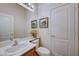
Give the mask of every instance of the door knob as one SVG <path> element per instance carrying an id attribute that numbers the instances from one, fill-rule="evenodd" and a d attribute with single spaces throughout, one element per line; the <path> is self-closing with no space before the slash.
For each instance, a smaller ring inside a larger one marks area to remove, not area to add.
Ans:
<path id="1" fill-rule="evenodd" d="M 55 35 L 51 35 L 51 37 L 55 37 Z"/>

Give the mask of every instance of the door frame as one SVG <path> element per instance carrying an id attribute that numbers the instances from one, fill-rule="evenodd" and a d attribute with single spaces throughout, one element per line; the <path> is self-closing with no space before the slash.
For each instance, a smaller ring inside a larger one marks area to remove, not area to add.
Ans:
<path id="1" fill-rule="evenodd" d="M 75 5 L 74 9 L 75 7 L 74 13 L 75 11 L 75 46 L 74 44 L 75 48 L 74 50 L 76 50 L 74 52 L 76 53 L 73 55 L 78 56 L 79 54 L 79 50 L 78 52 L 79 49 L 78 44 L 78 40 L 79 36 L 78 38 L 79 35 L 78 28 L 79 30 L 78 25 L 79 25 L 78 22 L 78 15 L 79 11 L 78 7 L 78 3 L 73 4 Z"/>

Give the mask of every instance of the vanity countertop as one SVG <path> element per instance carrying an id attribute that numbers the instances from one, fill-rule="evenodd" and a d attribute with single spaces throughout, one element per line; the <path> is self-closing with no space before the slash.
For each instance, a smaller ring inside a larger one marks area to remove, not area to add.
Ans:
<path id="1" fill-rule="evenodd" d="M 21 45 L 20 43 L 21 46 L 18 45 L 17 47 L 11 47 L 9 46 L 1 48 L 0 49 L 1 52 L 0 53 L 1 56 L 20 56 L 26 52 L 27 52 L 36 46 L 36 45 L 32 43 L 28 43 L 28 47 L 26 43 L 25 43 Z M 18 48 L 19 48 L 19 49 L 18 50 Z"/>
<path id="2" fill-rule="evenodd" d="M 22 51 L 20 51 L 12 56 L 20 56 L 26 52 L 27 52 L 36 46 L 37 45 L 30 43 L 32 44 L 28 44 L 31 45 L 27 48 L 26 46 Z"/>

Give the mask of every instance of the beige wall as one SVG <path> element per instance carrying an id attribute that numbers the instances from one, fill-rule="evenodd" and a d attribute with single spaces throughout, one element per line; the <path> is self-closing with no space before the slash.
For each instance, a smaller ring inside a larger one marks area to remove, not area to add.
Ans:
<path id="1" fill-rule="evenodd" d="M 0 3 L 0 13 L 3 13 L 11 15 L 14 17 L 14 37 L 16 38 L 21 37 L 25 37 L 26 36 L 25 29 L 25 9 L 17 4 L 13 3 L 4 3 L 6 4 Z"/>

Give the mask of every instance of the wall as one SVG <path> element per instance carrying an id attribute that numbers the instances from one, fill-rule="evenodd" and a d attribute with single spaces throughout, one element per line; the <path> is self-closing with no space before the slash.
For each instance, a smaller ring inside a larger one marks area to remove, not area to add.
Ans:
<path id="1" fill-rule="evenodd" d="M 37 10 L 37 6 L 39 5 L 35 4 L 34 5 L 34 12 L 32 12 L 28 10 L 26 11 L 26 15 L 25 20 L 26 18 L 26 30 L 27 28 L 26 33 L 27 36 L 31 36 L 31 30 L 32 32 L 31 23 L 32 20 L 37 20 L 37 15 L 38 17 Z M 36 29 L 38 29 L 37 27 Z"/>
<path id="2" fill-rule="evenodd" d="M 5 3 L 0 3 L 0 13 L 3 13 L 11 15 L 14 17 L 14 37 L 16 38 L 21 37 L 25 37 L 26 36 L 25 29 L 26 25 L 25 27 L 25 9 L 17 4 L 13 3 L 7 3 L 3 4 Z"/>
<path id="3" fill-rule="evenodd" d="M 39 28 L 39 31 L 41 39 L 42 45 L 47 48 L 50 49 L 51 44 L 49 43 L 51 42 L 50 39 L 50 32 L 49 28 L 50 30 L 49 26 L 50 16 L 51 4 L 39 4 L 38 7 L 38 23 L 40 18 L 48 17 L 49 19 L 48 24 L 48 28 Z"/>
<path id="4" fill-rule="evenodd" d="M 45 17 L 49 17 L 50 19 L 50 7 L 48 7 L 52 4 L 35 4 L 35 7 L 34 12 L 26 11 L 26 20 L 27 18 L 26 23 L 28 29 L 26 31 L 28 35 L 26 36 L 29 36 L 32 29 L 31 26 L 31 21 L 33 20 L 37 20 L 38 24 L 38 28 L 37 29 L 39 32 L 41 38 L 41 42 L 43 46 L 50 49 L 50 41 L 49 32 L 49 28 L 39 28 L 39 19 Z"/>

